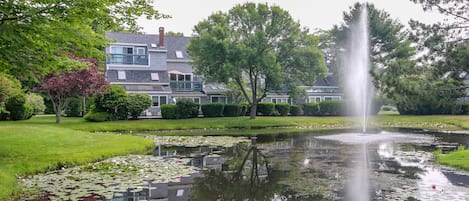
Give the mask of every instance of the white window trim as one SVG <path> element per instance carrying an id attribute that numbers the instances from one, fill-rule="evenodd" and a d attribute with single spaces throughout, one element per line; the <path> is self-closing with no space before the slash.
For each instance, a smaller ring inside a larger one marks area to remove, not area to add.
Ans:
<path id="1" fill-rule="evenodd" d="M 138 65 L 120 64 L 106 64 L 106 69 L 109 69 L 113 67 L 117 68 L 121 67 L 128 68 L 126 67 L 135 68 L 149 68 L 151 65 L 151 61 L 149 52 L 151 51 L 149 49 L 147 54 L 148 60 L 148 64 L 146 65 Z M 112 48 L 115 47 L 132 47 L 133 49 L 146 47 L 147 49 L 148 47 L 148 46 L 144 44 L 140 44 L 124 43 L 120 43 L 118 44 L 113 44 L 109 46 L 109 54 L 113 54 L 112 52 Z"/>
<path id="2" fill-rule="evenodd" d="M 219 102 L 213 102 L 212 98 L 213 100 L 213 97 L 224 98 L 225 98 L 225 103 L 224 101 L 225 105 L 227 102 L 227 98 L 228 100 L 227 96 L 219 95 L 214 95 L 210 96 L 210 103 L 221 103 Z"/>
<path id="3" fill-rule="evenodd" d="M 196 103 L 200 104 L 201 102 L 201 97 L 191 96 L 193 97 L 185 97 L 181 96 L 183 97 L 172 97 L 175 98 L 176 102 L 177 102 L 178 99 L 189 99 L 195 102 L 194 100 L 196 97 L 198 99 L 198 103 L 197 101 Z"/>
<path id="4" fill-rule="evenodd" d="M 308 96 L 308 102 L 316 102 L 316 99 L 319 98 L 320 99 L 319 102 L 324 101 L 324 97 L 320 96 Z"/>
<path id="5" fill-rule="evenodd" d="M 326 100 L 326 98 L 330 98 L 332 100 L 341 100 L 341 96 L 324 96 L 324 99 L 322 100 Z"/>
<path id="6" fill-rule="evenodd" d="M 158 101 L 159 101 L 161 97 L 166 97 L 166 104 L 169 104 L 169 100 L 168 95 L 150 95 L 150 96 L 152 100 L 152 106 L 150 107 L 156 108 L 160 108 L 162 104 L 161 105 L 160 101 L 158 106 L 153 106 L 153 97 L 158 97 Z"/>
<path id="7" fill-rule="evenodd" d="M 151 73 L 151 80 L 154 81 L 159 81 L 160 80 L 159 77 L 159 73 Z"/>

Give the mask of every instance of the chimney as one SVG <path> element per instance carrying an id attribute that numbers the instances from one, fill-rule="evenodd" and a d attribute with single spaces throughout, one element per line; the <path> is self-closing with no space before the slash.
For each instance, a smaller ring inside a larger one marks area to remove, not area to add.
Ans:
<path id="1" fill-rule="evenodd" d="M 164 47 L 164 27 L 159 27 L 159 47 Z"/>

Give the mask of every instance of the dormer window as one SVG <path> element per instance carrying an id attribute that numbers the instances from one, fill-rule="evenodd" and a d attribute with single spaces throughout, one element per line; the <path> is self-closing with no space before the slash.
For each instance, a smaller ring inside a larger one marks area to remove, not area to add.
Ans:
<path id="1" fill-rule="evenodd" d="M 182 51 L 176 51 L 176 58 L 180 59 L 184 58 L 183 55 Z"/>

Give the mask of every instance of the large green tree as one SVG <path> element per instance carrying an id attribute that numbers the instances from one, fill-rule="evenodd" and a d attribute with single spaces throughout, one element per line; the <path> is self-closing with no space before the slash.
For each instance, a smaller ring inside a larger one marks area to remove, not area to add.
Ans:
<path id="1" fill-rule="evenodd" d="M 226 13 L 220 12 L 213 14 L 193 27 L 196 34 L 190 41 L 188 51 L 192 58 L 196 73 L 203 76 L 208 81 L 227 83 L 234 81 L 241 91 L 251 107 L 251 119 L 256 118 L 257 105 L 266 95 L 269 90 L 285 87 L 284 83 L 292 83 L 301 81 L 305 84 L 312 84 L 319 75 L 327 71 L 322 52 L 318 50 L 318 38 L 309 34 L 308 30 L 301 30 L 299 23 L 294 21 L 288 12 L 277 6 L 271 6 L 264 4 L 245 3 L 241 5 L 237 5 Z"/>
<path id="2" fill-rule="evenodd" d="M 151 0 L 82 0 L 78 1 L 72 0 L 3 0 L 0 4 L 0 71 L 13 75 L 21 80 L 37 79 L 53 70 L 77 65 L 57 65 L 57 63 L 73 63 L 68 57 L 68 52 L 81 57 L 104 59 L 104 53 L 102 49 L 107 41 L 104 35 L 105 31 L 119 30 L 138 31 L 140 27 L 136 23 L 137 17 L 144 15 L 148 18 L 155 19 L 166 17 L 153 8 Z"/>

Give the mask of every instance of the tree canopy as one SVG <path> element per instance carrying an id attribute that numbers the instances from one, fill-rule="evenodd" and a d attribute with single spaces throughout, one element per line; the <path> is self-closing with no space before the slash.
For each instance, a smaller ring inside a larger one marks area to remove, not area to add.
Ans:
<path id="1" fill-rule="evenodd" d="M 264 4 L 245 3 L 241 5 L 237 5 L 226 13 L 221 12 L 215 13 L 197 24 L 194 28 L 196 34 L 190 41 L 188 51 L 192 58 L 196 73 L 203 76 L 208 81 L 226 83 L 234 80 L 251 106 L 251 118 L 255 118 L 256 114 L 257 103 L 264 98 L 269 90 L 285 87 L 284 83 L 302 82 L 306 84 L 314 83 L 316 78 L 327 71 L 322 52 L 318 50 L 318 37 L 309 34 L 308 30 L 301 30 L 299 23 L 294 21 L 288 12 L 277 6 L 271 6 Z"/>
<path id="2" fill-rule="evenodd" d="M 143 15 L 151 19 L 156 19 L 167 16 L 161 14 L 151 6 L 152 0 L 129 1 L 125 0 L 82 0 L 78 1 L 70 0 L 26 0 L 22 1 L 12 0 L 3 0 L 0 6 L 0 71 L 13 75 L 21 80 L 32 79 L 36 80 L 55 69 L 63 69 L 78 64 L 68 58 L 68 52 L 81 57 L 104 59 L 104 53 L 102 49 L 108 41 L 105 39 L 104 32 L 122 30 L 137 31 L 141 28 L 136 23 L 137 17 Z"/>

